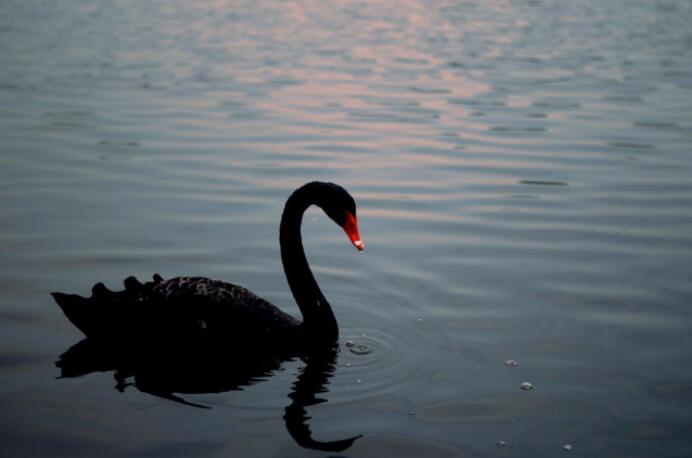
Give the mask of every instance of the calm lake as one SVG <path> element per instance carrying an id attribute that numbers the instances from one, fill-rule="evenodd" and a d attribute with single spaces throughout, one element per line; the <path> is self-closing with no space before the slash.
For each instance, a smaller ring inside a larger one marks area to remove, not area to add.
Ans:
<path id="1" fill-rule="evenodd" d="M 314 207 L 304 215 L 303 238 L 309 262 L 341 328 L 340 350 L 330 370 L 320 373 L 312 394 L 323 401 L 306 407 L 302 420 L 316 441 L 334 441 L 361 435 L 340 457 L 682 457 L 692 455 L 692 26 L 692 3 L 685 0 L 463 0 L 365 1 L 3 0 L 0 4 L 0 441 L 5 457 L 225 457 L 230 456 L 293 457 L 330 455 L 300 445 L 291 429 L 290 408 L 309 369 L 301 359 L 286 361 L 241 389 L 194 392 L 173 389 L 176 399 L 152 395 L 131 377 L 103 368 L 82 376 L 61 378 L 55 360 L 84 337 L 63 315 L 48 293 L 59 290 L 87 295 L 96 281 L 119 290 L 125 277 L 202 275 L 242 285 L 298 317 L 279 257 L 278 228 L 284 202 L 294 188 L 315 179 L 340 183 L 356 198 L 365 251 L 358 254 L 339 228 Z"/>

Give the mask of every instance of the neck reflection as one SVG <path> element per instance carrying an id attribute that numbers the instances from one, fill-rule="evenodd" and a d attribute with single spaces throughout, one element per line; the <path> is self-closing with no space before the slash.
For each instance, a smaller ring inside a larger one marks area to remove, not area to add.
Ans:
<path id="1" fill-rule="evenodd" d="M 74 345 L 61 355 L 56 363 L 61 372 L 60 378 L 73 378 L 96 372 L 113 372 L 117 383 L 114 387 L 120 391 L 132 386 L 145 393 L 192 407 L 207 409 L 211 407 L 187 400 L 184 396 L 192 394 L 218 393 L 240 389 L 271 378 L 285 361 L 293 359 L 285 356 L 261 355 L 237 355 L 203 347 L 187 346 L 183 349 L 159 348 L 138 348 L 87 338 Z M 328 392 L 327 386 L 336 371 L 337 347 L 302 357 L 305 364 L 292 386 L 292 390 L 288 395 L 292 402 L 285 409 L 283 418 L 289 434 L 300 446 L 321 451 L 338 452 L 348 449 L 360 435 L 340 440 L 324 442 L 313 439 L 308 421 L 312 419 L 305 409 L 327 401 L 316 396 Z"/>
<path id="2" fill-rule="evenodd" d="M 293 390 L 289 395 L 293 402 L 285 409 L 284 418 L 287 430 L 293 439 L 303 447 L 322 451 L 335 452 L 340 452 L 349 448 L 355 440 L 363 436 L 359 435 L 345 439 L 327 442 L 321 442 L 312 438 L 311 432 L 308 421 L 311 417 L 307 415 L 306 408 L 315 405 L 326 402 L 326 400 L 315 395 L 328 392 L 327 386 L 335 371 L 337 354 L 336 348 L 328 351 L 310 355 L 304 358 L 306 364 L 297 378 L 293 385 Z"/>

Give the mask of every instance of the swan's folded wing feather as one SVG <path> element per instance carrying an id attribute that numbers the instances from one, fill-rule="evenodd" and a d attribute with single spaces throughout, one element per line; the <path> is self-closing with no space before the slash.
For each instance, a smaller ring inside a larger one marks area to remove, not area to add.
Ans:
<path id="1" fill-rule="evenodd" d="M 226 331 L 240 334 L 261 333 L 279 333 L 293 331 L 298 327 L 299 321 L 243 287 L 229 283 L 202 277 L 177 277 L 162 282 L 152 288 L 152 294 L 159 301 L 165 303 L 166 307 L 174 307 L 184 316 L 186 321 L 197 323 L 200 328 L 218 332 L 221 325 Z"/>

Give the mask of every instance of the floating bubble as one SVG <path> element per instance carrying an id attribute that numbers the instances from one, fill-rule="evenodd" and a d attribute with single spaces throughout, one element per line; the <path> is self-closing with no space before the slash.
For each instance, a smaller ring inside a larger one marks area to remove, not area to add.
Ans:
<path id="1" fill-rule="evenodd" d="M 521 389 L 527 391 L 528 391 L 533 389 L 533 385 L 531 383 L 527 382 L 523 382 L 520 386 Z"/>
<path id="2" fill-rule="evenodd" d="M 364 355 L 368 354 L 372 351 L 368 346 L 361 344 L 355 345 L 355 344 L 351 346 L 350 345 L 349 349 L 351 353 L 358 355 Z"/>
<path id="3" fill-rule="evenodd" d="M 514 360 L 508 360 L 503 363 L 507 366 L 518 366 L 518 362 Z"/>
<path id="4" fill-rule="evenodd" d="M 574 447 L 570 444 L 566 444 L 562 446 L 563 450 L 567 451 L 571 451 L 573 448 Z"/>
<path id="5" fill-rule="evenodd" d="M 348 347 L 353 347 L 355 345 L 354 341 L 350 340 L 348 340 L 345 342 L 345 346 Z"/>
<path id="6" fill-rule="evenodd" d="M 496 441 L 496 446 L 500 448 L 502 448 L 506 447 L 507 444 L 506 441 L 498 441 L 497 443 Z"/>

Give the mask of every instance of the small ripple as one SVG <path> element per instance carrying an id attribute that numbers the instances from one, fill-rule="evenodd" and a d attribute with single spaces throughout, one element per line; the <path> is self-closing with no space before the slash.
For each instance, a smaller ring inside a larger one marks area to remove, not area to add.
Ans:
<path id="1" fill-rule="evenodd" d="M 530 185 L 551 186 L 567 186 L 570 185 L 566 182 L 559 181 L 537 180 L 520 180 L 519 183 L 522 184 Z"/>
<path id="2" fill-rule="evenodd" d="M 636 121 L 632 123 L 633 127 L 638 127 L 656 129 L 677 130 L 681 127 L 676 123 L 672 122 L 652 121 Z"/>
<path id="3" fill-rule="evenodd" d="M 615 94 L 617 95 L 609 95 L 603 96 L 602 100 L 610 102 L 619 103 L 637 103 L 642 102 L 642 97 L 635 95 Z"/>
<path id="4" fill-rule="evenodd" d="M 657 148 L 653 145 L 644 143 L 630 142 L 608 142 L 607 146 L 618 148 L 629 149 L 647 149 L 652 150 Z"/>
<path id="5" fill-rule="evenodd" d="M 538 108 L 548 108 L 552 110 L 571 110 L 581 108 L 582 104 L 578 102 L 562 100 L 545 100 L 532 103 L 532 106 Z"/>
<path id="6" fill-rule="evenodd" d="M 640 441 L 663 441 L 670 440 L 676 437 L 689 437 L 689 429 L 685 425 L 673 423 L 673 420 L 668 421 L 646 422 L 646 421 L 623 423 L 612 427 L 608 429 L 607 433 L 613 437 L 625 438 Z"/>
<path id="7" fill-rule="evenodd" d="M 648 392 L 657 397 L 678 401 L 680 400 L 684 400 L 689 402 L 692 401 L 692 383 L 687 381 L 660 381 L 660 380 L 651 383 L 648 388 Z"/>
<path id="8" fill-rule="evenodd" d="M 7 323 L 9 322 L 14 323 L 21 323 L 30 322 L 38 320 L 38 316 L 31 315 L 24 312 L 20 312 L 15 310 L 0 309 L 0 321 Z M 9 290 L 9 288 L 5 287 L 4 290 Z"/>
<path id="9" fill-rule="evenodd" d="M 487 129 L 492 132 L 511 132 L 515 133 L 528 132 L 546 132 L 547 128 L 540 126 L 515 127 L 506 126 L 491 126 Z"/>
<path id="10" fill-rule="evenodd" d="M 417 408 L 417 418 L 424 422 L 441 423 L 461 423 L 466 424 L 503 423 L 512 418 L 519 418 L 534 415 L 538 411 L 546 408 L 551 402 L 543 398 L 519 396 L 491 396 L 476 398 L 472 400 L 464 399 L 451 400 L 441 403 L 437 403 Z"/>
<path id="11" fill-rule="evenodd" d="M 87 129 L 92 127 L 86 124 L 73 121 L 55 121 L 50 123 L 50 126 L 59 128 L 80 129 Z"/>
<path id="12" fill-rule="evenodd" d="M 409 86 L 407 89 L 411 92 L 417 93 L 428 94 L 447 94 L 452 92 L 451 90 L 444 88 L 427 87 L 415 86 Z"/>
<path id="13" fill-rule="evenodd" d="M 10 353 L 4 352 L 0 354 L 0 367 L 5 368 L 13 368 L 36 365 L 43 362 L 46 358 L 39 355 L 34 354 L 18 353 Z"/>
<path id="14" fill-rule="evenodd" d="M 135 141 L 127 141 L 107 140 L 101 140 L 97 143 L 100 145 L 108 146 L 125 147 L 133 147 L 140 146 L 140 143 Z"/>
<path id="15" fill-rule="evenodd" d="M 445 443 L 408 435 L 406 436 L 397 436 L 383 435 L 375 433 L 370 433 L 355 443 L 352 449 L 352 455 L 366 458 L 371 457 L 394 456 L 399 458 L 416 457 L 437 457 L 441 458 L 450 457 L 461 458 L 474 456 L 478 455 L 465 451 L 457 445 L 449 445 Z"/>
<path id="16" fill-rule="evenodd" d="M 70 118 L 75 117 L 79 118 L 84 117 L 93 116 L 93 113 L 84 111 L 66 111 L 62 112 L 58 111 L 46 112 L 44 116 L 51 117 Z"/>

